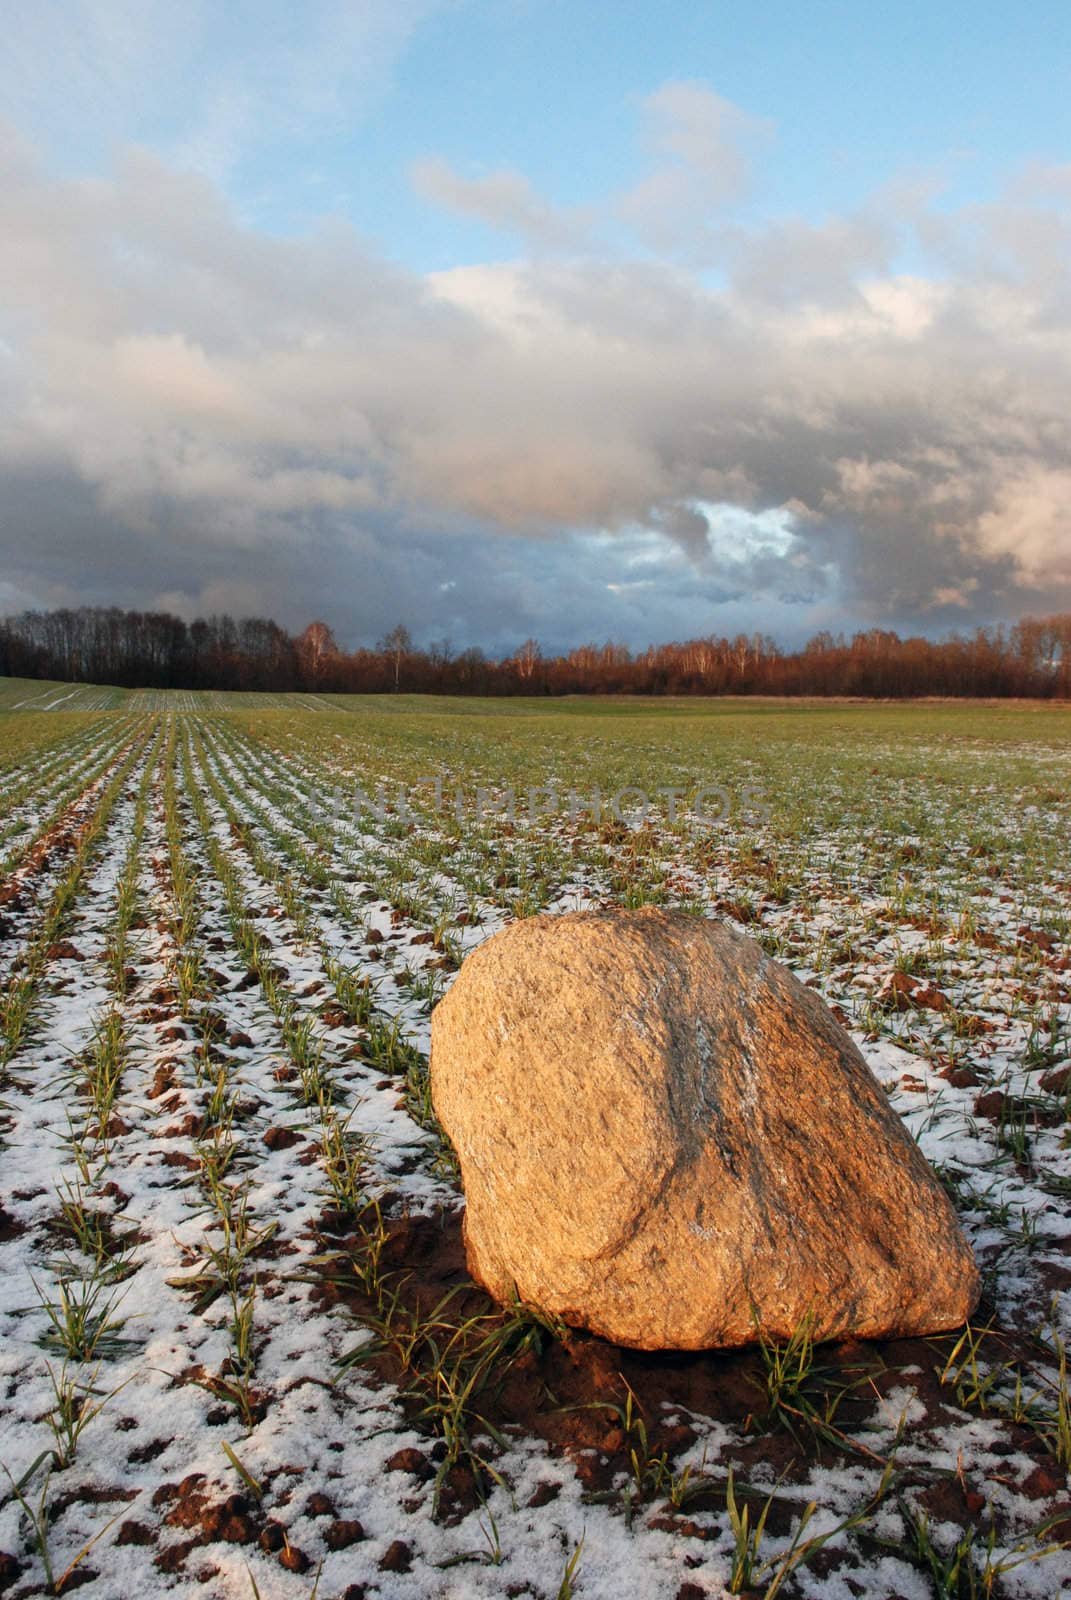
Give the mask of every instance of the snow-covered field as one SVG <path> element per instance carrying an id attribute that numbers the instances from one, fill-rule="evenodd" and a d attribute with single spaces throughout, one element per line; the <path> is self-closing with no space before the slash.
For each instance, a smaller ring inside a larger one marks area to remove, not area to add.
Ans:
<path id="1" fill-rule="evenodd" d="M 1064 1349 L 1071 1319 L 1071 872 L 1068 862 L 1068 709 L 460 705 L 296 699 L 261 710 L 191 696 L 172 710 L 81 695 L 72 711 L 57 688 L 0 719 L 0 1594 L 348 1596 L 794 1597 L 1054 1596 L 1071 1590 L 1071 1414 Z M 684 1357 L 638 1355 L 551 1325 L 532 1307 L 499 1312 L 464 1275 L 456 1175 L 429 1108 L 426 1059 L 430 1010 L 469 949 L 517 914 L 652 900 L 734 920 L 834 1005 L 955 1200 L 985 1275 L 985 1296 L 972 1328 L 930 1340 L 776 1348 Z M 672 823 L 663 798 L 641 828 L 591 807 L 624 786 L 685 790 Z M 687 807 L 700 784 L 725 789 L 728 815 L 704 824 Z M 526 793 L 553 778 L 560 798 L 528 815 Z M 385 816 L 356 804 L 384 784 Z M 509 784 L 520 798 L 513 819 L 496 811 Z"/>

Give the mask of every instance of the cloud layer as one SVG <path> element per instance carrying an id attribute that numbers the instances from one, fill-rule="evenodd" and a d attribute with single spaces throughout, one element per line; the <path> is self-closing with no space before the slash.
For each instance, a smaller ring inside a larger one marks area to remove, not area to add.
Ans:
<path id="1" fill-rule="evenodd" d="M 402 618 L 421 632 L 494 645 L 537 631 L 552 644 L 598 633 L 631 639 L 752 626 L 789 635 L 842 620 L 936 627 L 1071 605 L 1071 251 L 1068 171 L 1033 168 L 990 203 L 950 213 L 916 184 L 877 196 L 855 215 L 742 223 L 738 201 L 770 128 L 696 84 L 667 84 L 647 101 L 651 164 L 631 188 L 582 215 L 557 208 L 515 172 L 463 177 L 430 156 L 414 179 L 431 202 L 484 220 L 523 241 L 517 260 L 421 277 L 388 264 L 338 221 L 300 239 L 273 238 L 242 225 L 211 180 L 130 148 L 105 180 L 59 181 L 12 129 L 0 135 L 0 435 L 6 604 L 78 599 L 272 611 L 293 624 L 321 612 L 352 642 Z"/>

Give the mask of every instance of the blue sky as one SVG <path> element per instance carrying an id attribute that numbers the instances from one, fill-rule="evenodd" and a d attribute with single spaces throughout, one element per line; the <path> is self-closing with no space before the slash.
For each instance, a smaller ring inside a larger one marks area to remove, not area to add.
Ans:
<path id="1" fill-rule="evenodd" d="M 164 8 L 106 3 L 81 6 L 46 0 L 42 7 L 12 9 L 8 86 L 17 116 L 59 171 L 106 172 L 124 143 L 142 143 L 216 176 L 244 217 L 272 231 L 301 231 L 326 212 L 339 213 L 392 257 L 424 272 L 510 254 L 510 245 L 494 231 L 436 213 L 411 187 L 414 166 L 437 155 L 471 179 L 505 167 L 524 174 L 558 206 L 598 206 L 652 160 L 644 135 L 643 103 L 662 83 L 699 82 L 769 126 L 760 171 L 740 215 L 794 212 L 813 218 L 856 206 L 884 184 L 919 180 L 938 187 L 946 204 L 986 200 L 1005 177 L 1031 161 L 1052 162 L 1068 154 L 1071 12 L 1053 1 L 1015 10 L 988 2 L 863 6 L 839 0 L 769 0 L 760 7 L 605 0 L 456 0 L 447 4 L 309 6 L 235 4 L 184 8 L 188 23 L 168 25 Z M 358 19 L 348 35 L 335 25 L 340 14 Z"/>
<path id="2" fill-rule="evenodd" d="M 310 0 L 310 4 L 45 0 L 7 10 L 0 86 L 6 236 L 13 241 L 0 321 L 0 471 L 21 520 L 7 519 L 0 604 L 57 603 L 73 598 L 274 611 L 295 625 L 320 611 L 352 642 L 407 619 L 419 634 L 502 647 L 515 635 L 651 638 L 758 628 L 791 640 L 817 627 L 889 624 L 933 633 L 1071 602 L 1070 455 L 1067 430 L 1071 15 L 1065 5 L 856 5 L 594 4 L 579 0 Z"/>
<path id="3" fill-rule="evenodd" d="M 130 141 L 185 158 L 219 178 L 244 217 L 279 232 L 305 228 L 326 211 L 338 212 L 392 256 L 421 271 L 508 252 L 489 231 L 440 217 L 411 190 L 411 169 L 422 160 L 441 155 L 468 178 L 506 167 L 523 173 L 559 206 L 597 206 L 614 190 L 626 188 L 651 156 L 644 139 L 642 102 L 664 82 L 700 82 L 770 126 L 760 174 L 742 213 L 798 212 L 811 218 L 856 205 L 885 183 L 921 178 L 940 186 L 948 203 L 986 199 L 1005 176 L 1032 160 L 1049 162 L 1068 152 L 1071 14 L 1058 2 L 1016 9 L 985 2 L 863 7 L 838 0 L 768 0 L 762 7 L 569 0 L 462 0 L 443 5 L 400 4 L 393 27 L 378 20 L 387 7 L 221 4 L 171 31 L 154 6 L 56 4 L 10 19 L 18 38 L 8 72 L 22 80 L 14 98 L 23 122 L 60 171 L 106 172 L 118 149 Z M 332 61 L 333 22 L 340 12 L 368 20 L 349 35 L 347 55 Z M 287 57 L 308 50 L 306 84 L 287 83 Z M 69 97 L 71 55 L 90 83 Z M 228 96 L 249 99 L 244 114 L 224 110 Z M 113 80 L 105 79 L 101 61 L 110 55 Z"/>
<path id="4" fill-rule="evenodd" d="M 943 187 L 948 203 L 986 198 L 1009 170 L 1068 148 L 1071 24 L 1066 6 L 1021 7 L 1011 22 L 1007 8 L 990 4 L 861 6 L 856 3 L 676 4 L 567 4 L 459 7 L 430 17 L 398 64 L 393 92 L 349 150 L 357 168 L 369 152 L 379 177 L 367 193 L 380 219 L 374 231 L 392 253 L 426 271 L 509 251 L 491 232 L 436 218 L 404 195 L 406 174 L 423 156 L 439 153 L 469 177 L 503 166 L 519 170 L 559 205 L 597 206 L 609 192 L 626 188 L 652 159 L 644 137 L 643 100 L 662 84 L 682 79 L 701 82 L 770 126 L 753 192 L 739 209 L 742 216 L 797 212 L 813 218 L 857 205 L 882 184 L 920 177 Z M 348 190 L 345 155 L 335 171 L 341 194 Z M 348 214 L 364 226 L 357 193 Z"/>

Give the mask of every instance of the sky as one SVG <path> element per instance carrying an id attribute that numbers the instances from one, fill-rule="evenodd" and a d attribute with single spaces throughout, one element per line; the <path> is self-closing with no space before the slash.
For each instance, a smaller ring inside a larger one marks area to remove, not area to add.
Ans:
<path id="1" fill-rule="evenodd" d="M 933 635 L 1071 607 L 1071 10 L 1060 0 L 1014 9 L 984 0 L 894 4 L 615 0 L 70 0 L 0 0 L 0 607 L 103 604 L 272 616 L 293 629 L 322 617 L 344 645 L 371 644 L 400 621 L 421 641 L 506 651 L 533 635 L 548 649 L 760 631 L 792 646 L 816 631 L 882 627 Z"/>

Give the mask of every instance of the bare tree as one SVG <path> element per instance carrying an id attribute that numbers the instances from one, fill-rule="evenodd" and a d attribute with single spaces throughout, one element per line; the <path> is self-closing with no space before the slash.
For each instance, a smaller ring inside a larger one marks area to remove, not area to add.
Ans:
<path id="1" fill-rule="evenodd" d="M 537 665 L 541 658 L 541 650 L 538 642 L 533 638 L 528 638 L 520 647 L 513 659 L 518 676 L 523 680 L 528 681 L 534 676 Z"/>
<path id="2" fill-rule="evenodd" d="M 403 624 L 398 624 L 376 645 L 379 652 L 391 659 L 393 666 L 394 689 L 397 693 L 400 688 L 401 663 L 413 652 L 413 642 L 409 631 Z"/>

